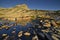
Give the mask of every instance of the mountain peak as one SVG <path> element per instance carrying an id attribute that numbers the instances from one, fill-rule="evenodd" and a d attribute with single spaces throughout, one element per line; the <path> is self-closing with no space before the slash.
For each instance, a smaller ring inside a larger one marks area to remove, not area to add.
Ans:
<path id="1" fill-rule="evenodd" d="M 20 4 L 22 5 L 17 5 L 14 7 L 18 8 L 29 9 L 27 5 L 25 4 Z"/>
<path id="2" fill-rule="evenodd" d="M 22 4 L 20 5 L 15 5 L 18 6 L 28 6 L 26 4 Z"/>

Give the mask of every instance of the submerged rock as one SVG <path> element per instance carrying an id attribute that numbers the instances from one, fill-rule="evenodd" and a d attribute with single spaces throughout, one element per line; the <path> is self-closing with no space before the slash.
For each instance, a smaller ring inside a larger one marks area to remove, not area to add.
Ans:
<path id="1" fill-rule="evenodd" d="M 29 36 L 32 35 L 28 32 L 25 32 L 24 34 L 25 36 Z"/>
<path id="2" fill-rule="evenodd" d="M 21 37 L 23 34 L 22 35 L 23 31 L 21 31 L 18 33 L 18 37 Z"/>
<path id="3" fill-rule="evenodd" d="M 7 34 L 2 34 L 2 38 L 3 37 L 7 36 Z"/>
<path id="4" fill-rule="evenodd" d="M 36 35 L 31 39 L 34 40 L 39 40 L 37 35 Z"/>

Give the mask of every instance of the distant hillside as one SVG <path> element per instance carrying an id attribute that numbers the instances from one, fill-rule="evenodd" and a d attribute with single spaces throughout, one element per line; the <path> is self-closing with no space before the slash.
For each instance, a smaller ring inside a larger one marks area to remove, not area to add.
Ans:
<path id="1" fill-rule="evenodd" d="M 6 16 L 12 16 L 13 15 L 13 16 L 16 15 L 16 16 L 24 12 L 25 10 L 29 10 L 28 7 L 25 4 L 22 4 L 22 5 L 16 5 L 15 7 L 12 7 L 12 8 L 0 8 L 0 14 L 2 16 L 1 14 L 3 14 L 3 16 L 7 17 Z M 18 13 L 18 14 L 17 14 Z M 16 14 L 17 14 L 17 15 Z"/>
<path id="2" fill-rule="evenodd" d="M 9 8 L 0 8 L 0 14 L 1 16 L 0 17 L 18 17 L 28 15 L 35 15 L 36 14 L 36 10 L 30 10 L 26 4 L 21 4 L 23 5 L 16 5 L 15 7 Z M 47 11 L 42 10 L 38 10 L 38 13 L 43 14 L 47 12 Z"/>
<path id="3" fill-rule="evenodd" d="M 53 17 L 54 15 L 59 15 L 60 14 L 60 10 L 59 13 L 57 14 L 58 11 L 48 11 L 48 10 L 32 10 L 28 8 L 28 6 L 26 4 L 16 5 L 15 7 L 11 7 L 11 8 L 0 8 L 0 19 L 1 17 L 5 17 L 5 18 L 12 18 L 12 19 L 21 17 L 20 18 L 25 18 L 29 16 L 29 17 L 32 17 L 33 16 L 33 17 L 40 16 L 40 17 L 47 17 L 50 18 Z M 53 14 L 52 13 L 53 13 Z M 51 16 L 52 15 L 52 16 Z"/>

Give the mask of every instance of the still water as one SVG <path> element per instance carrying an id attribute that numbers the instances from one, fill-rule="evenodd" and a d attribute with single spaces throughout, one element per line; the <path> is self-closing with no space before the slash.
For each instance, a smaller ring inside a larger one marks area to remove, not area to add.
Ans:
<path id="1" fill-rule="evenodd" d="M 0 40 L 1 40 L 2 36 L 2 34 L 6 34 L 10 36 L 16 36 L 15 40 L 18 38 L 18 33 L 21 31 L 25 31 L 23 32 L 29 31 L 28 28 L 32 27 L 33 25 L 30 23 L 28 23 L 24 26 L 23 26 L 19 24 L 18 24 L 14 26 L 12 26 L 8 29 L 4 29 L 4 28 L 0 30 Z M 13 22 L 8 23 L 10 24 L 6 24 L 9 26 L 15 23 Z M 30 32 L 31 33 L 34 31 L 32 30 L 30 30 Z M 14 31 L 15 31 L 15 34 L 11 33 Z M 24 37 L 23 37 L 23 40 L 26 38 Z M 0 24 L 2 24 L 1 22 Z M 31 37 L 30 36 L 30 38 L 31 38 Z"/>

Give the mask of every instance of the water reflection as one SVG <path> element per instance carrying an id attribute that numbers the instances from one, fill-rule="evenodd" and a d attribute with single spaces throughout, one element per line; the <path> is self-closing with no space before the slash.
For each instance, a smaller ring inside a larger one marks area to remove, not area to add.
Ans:
<path id="1" fill-rule="evenodd" d="M 60 39 L 60 36 L 59 36 L 60 34 L 57 33 L 60 33 L 57 30 L 60 30 L 58 28 L 56 29 L 56 28 L 55 29 L 53 25 L 51 25 L 51 23 L 49 21 L 45 21 L 40 19 L 33 20 L 32 22 L 27 23 L 25 26 L 22 26 L 21 24 L 18 24 L 16 25 L 16 23 L 15 22 L 0 22 L 0 40 L 54 40 L 55 38 L 54 37 L 56 37 L 57 38 L 58 37 L 58 39 Z M 50 26 L 46 25 L 46 23 L 49 23 Z M 53 37 L 53 35 L 55 36 Z M 7 26 L 7 27 L 4 26 Z M 8 28 L 7 27 L 8 27 Z M 7 28 L 7 29 L 6 29 Z M 55 34 L 55 35 L 54 34 Z M 57 35 L 57 36 L 56 36 Z"/>

